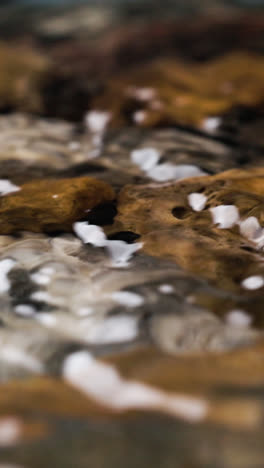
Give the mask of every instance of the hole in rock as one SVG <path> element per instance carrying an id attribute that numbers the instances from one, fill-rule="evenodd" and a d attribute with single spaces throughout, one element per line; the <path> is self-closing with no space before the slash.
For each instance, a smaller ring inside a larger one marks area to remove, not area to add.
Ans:
<path id="1" fill-rule="evenodd" d="M 174 217 L 178 219 L 182 219 L 186 217 L 188 213 L 188 210 L 184 207 L 180 206 L 172 209 L 172 213 Z"/>
<path id="2" fill-rule="evenodd" d="M 91 224 L 100 226 L 109 225 L 113 224 L 114 219 L 115 215 L 116 217 L 117 211 L 116 207 L 114 203 L 105 203 L 97 206 L 87 213 L 87 216 L 85 216 L 85 220 Z"/>
<path id="3" fill-rule="evenodd" d="M 203 193 L 205 191 L 205 187 L 200 187 L 202 188 L 197 189 L 196 192 L 197 193 Z"/>
<path id="4" fill-rule="evenodd" d="M 57 237 L 61 236 L 65 234 L 65 230 L 57 228 L 57 230 L 54 226 L 46 225 L 44 231 L 47 236 L 52 237 Z"/>
<path id="5" fill-rule="evenodd" d="M 242 245 L 241 248 L 242 249 L 246 251 L 255 253 L 255 249 L 252 247 L 244 245 Z"/>
<path id="6" fill-rule="evenodd" d="M 108 236 L 109 241 L 110 240 L 120 240 L 124 241 L 129 244 L 133 243 L 136 240 L 141 236 L 131 231 L 121 231 Z"/>

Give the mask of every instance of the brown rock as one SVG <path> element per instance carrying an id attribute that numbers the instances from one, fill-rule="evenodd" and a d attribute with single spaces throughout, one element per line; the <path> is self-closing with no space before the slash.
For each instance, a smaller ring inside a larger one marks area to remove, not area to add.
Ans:
<path id="1" fill-rule="evenodd" d="M 104 31 L 100 30 L 96 36 L 93 32 L 92 40 L 79 35 L 80 27 L 75 37 L 70 37 L 66 40 L 57 41 L 49 47 L 49 52 L 59 66 L 63 69 L 71 72 L 78 76 L 95 77 L 103 78 L 133 65 L 141 68 L 143 64 L 161 56 L 178 56 L 186 58 L 190 61 L 199 60 L 208 60 L 219 55 L 223 55 L 231 50 L 241 50 L 262 51 L 262 38 L 264 26 L 263 16 L 247 12 L 246 14 L 236 15 L 224 14 L 215 16 L 200 15 L 198 20 L 197 15 L 189 16 L 187 21 L 177 18 L 164 19 L 159 16 L 153 20 L 147 12 L 147 21 L 141 20 L 136 22 L 130 14 L 126 21 L 123 17 L 122 23 L 113 25 Z"/>
<path id="2" fill-rule="evenodd" d="M 243 279 L 253 274 L 263 274 L 262 257 L 262 252 L 256 249 L 256 245 L 247 238 L 241 236 L 237 225 L 229 229 L 220 229 L 217 225 L 213 224 L 212 215 L 209 209 L 221 205 L 235 205 L 238 209 L 242 220 L 254 215 L 262 226 L 264 222 L 263 200 L 264 192 L 264 172 L 262 168 L 249 171 L 232 170 L 213 176 L 195 178 L 161 186 L 154 184 L 139 186 L 126 186 L 119 195 L 116 223 L 112 228 L 121 231 L 131 231 L 141 236 L 144 251 L 151 255 L 163 257 L 174 261 L 187 270 L 204 277 L 221 287 L 233 290 L 241 289 L 240 284 Z M 188 202 L 188 194 L 197 193 L 202 193 L 208 198 L 204 211 L 194 212 Z"/>
<path id="3" fill-rule="evenodd" d="M 223 354 L 204 354 L 181 357 L 165 355 L 155 350 L 146 348 L 108 357 L 107 362 L 115 366 L 121 375 L 128 380 L 139 381 L 152 387 L 169 393 L 187 396 L 199 396 L 209 403 L 207 418 L 216 424 L 223 424 L 238 429 L 248 429 L 257 428 L 263 421 L 261 404 L 252 398 L 250 394 L 250 388 L 257 387 L 261 388 L 263 384 L 262 362 L 263 342 L 253 347 Z M 233 388 L 233 396 L 221 392 L 221 388 Z"/>
<path id="4" fill-rule="evenodd" d="M 50 66 L 49 60 L 45 56 L 34 50 L 28 47 L 13 47 L 4 43 L 0 43 L 0 109 L 12 109 L 14 108 L 26 111 L 32 112 L 41 110 L 42 106 L 41 88 L 47 76 Z"/>
<path id="5" fill-rule="evenodd" d="M 232 389 L 232 393 L 237 398 L 226 396 L 225 388 L 220 383 L 213 389 L 198 395 L 204 397 L 210 408 L 207 418 L 199 423 L 191 424 L 171 416 L 141 409 L 120 414 L 112 413 L 106 408 L 101 407 L 79 392 L 57 380 L 45 378 L 19 382 L 15 381 L 0 388 L 0 413 L 7 414 L 7 408 L 12 408 L 12 415 L 27 422 L 33 429 L 33 422 L 46 425 L 46 434 L 39 434 L 38 440 L 27 439 L 2 450 L 4 463 L 32 466 L 42 466 L 52 461 L 52 466 L 78 467 L 97 466 L 104 468 L 114 467 L 118 468 L 135 466 L 135 453 L 138 468 L 150 466 L 158 468 L 175 466 L 175 459 L 179 466 L 191 466 L 195 468 L 214 466 L 222 468 L 236 468 L 261 467 L 263 456 L 263 409 L 262 386 L 255 387 L 252 379 L 247 382 L 246 374 Z M 171 373 L 171 382 L 175 379 L 170 391 L 177 393 L 181 386 L 177 384 L 177 374 L 179 367 L 174 359 L 166 361 L 166 356 L 148 355 L 138 353 L 131 373 L 134 380 L 139 380 L 137 376 L 147 365 L 147 379 L 151 371 L 159 371 L 161 375 Z M 191 376 L 200 374 L 205 375 L 203 361 L 189 361 L 185 363 L 187 367 L 186 378 L 190 391 L 180 395 L 186 397 L 188 411 L 188 397 L 196 396 L 196 384 Z M 212 359 L 210 369 L 216 374 L 220 366 L 215 367 Z M 236 357 L 243 361 L 244 354 Z M 253 402 L 254 391 L 257 397 Z M 125 356 L 124 363 L 130 359 Z M 190 402 L 190 410 L 194 406 Z M 162 383 L 155 386 L 163 387 Z M 262 381 L 256 379 L 257 384 Z"/>
<path id="6" fill-rule="evenodd" d="M 201 399 L 208 404 L 208 410 L 202 422 L 208 420 L 216 425 L 224 425 L 231 428 L 240 429 L 259 429 L 259 425 L 264 423 L 263 410 L 263 401 L 253 401 L 249 390 L 263 386 L 263 342 L 250 348 L 223 354 L 183 356 L 170 356 L 148 347 L 113 355 L 104 359 L 105 363 L 115 368 L 119 375 L 128 383 L 139 382 L 145 384 L 149 388 L 164 392 L 169 396 L 176 396 Z M 124 407 L 119 409 L 111 407 L 111 397 L 109 393 L 109 404 L 95 401 L 94 397 L 84 393 L 59 379 L 42 377 L 23 380 L 14 380 L 2 385 L 0 389 L 0 418 L 13 414 L 19 419 L 29 419 L 25 432 L 24 437 L 29 438 L 32 427 L 31 419 L 38 417 L 36 427 L 42 425 L 46 420 L 43 415 L 54 421 L 60 418 L 75 420 L 104 422 L 125 421 L 132 417 L 139 417 L 140 412 L 151 411 L 149 407 L 134 408 L 134 414 L 129 414 L 129 408 Z M 234 389 L 232 395 L 227 395 L 219 392 L 225 387 Z M 45 437 L 49 431 L 39 431 L 36 435 Z"/>
<path id="7" fill-rule="evenodd" d="M 86 111 L 89 106 L 89 97 L 91 93 L 89 86 L 84 79 L 74 76 L 70 73 L 59 68 L 56 61 L 52 61 L 49 56 L 28 45 L 14 46 L 0 42 L 0 110 L 16 110 L 26 112 L 41 114 L 52 117 L 62 117 L 69 120 L 81 120 Z"/>
<path id="8" fill-rule="evenodd" d="M 102 409 L 101 405 L 97 404 L 70 386 L 57 379 L 40 377 L 24 380 L 14 380 L 1 386 L 0 391 L 0 415 L 4 416 L 8 415 L 12 412 L 21 415 L 35 411 L 39 413 L 53 414 L 59 416 L 70 416 L 78 418 L 86 418 L 92 415 L 99 416 L 103 414 L 110 414 L 111 410 Z M 19 403 L 17 397 L 18 391 L 22 397 Z"/>
<path id="9" fill-rule="evenodd" d="M 0 230 L 1 234 L 13 233 L 22 230 L 28 230 L 34 232 L 71 231 L 73 223 L 87 215 L 86 211 L 101 203 L 114 199 L 114 191 L 107 183 L 88 177 L 79 177 L 81 178 L 54 180 L 39 180 L 27 183 L 22 186 L 20 191 L 4 196 L 0 198 Z"/>
<path id="10" fill-rule="evenodd" d="M 95 102 L 94 106 L 111 110 L 114 116 L 113 124 L 118 125 L 133 121 L 136 110 L 144 110 L 144 116 L 138 124 L 144 126 L 152 126 L 168 124 L 176 124 L 190 125 L 203 128 L 203 122 L 207 117 L 222 115 L 232 108 L 238 106 L 255 106 L 264 100 L 264 59 L 258 55 L 243 53 L 232 53 L 222 58 L 217 59 L 204 64 L 194 65 L 185 63 L 175 59 L 159 59 L 142 67 L 136 67 L 111 81 L 105 93 Z M 142 99 L 136 90 L 143 88 L 154 89 L 155 95 L 152 99 Z"/>
<path id="11" fill-rule="evenodd" d="M 115 366 L 123 377 L 130 380 L 139 380 L 149 385 L 154 386 L 167 391 L 175 391 L 183 393 L 187 392 L 200 394 L 212 391 L 221 385 L 238 387 L 263 385 L 263 341 L 257 345 L 247 348 L 224 353 L 217 353 L 213 354 L 203 353 L 186 356 L 170 356 L 152 348 L 142 348 L 135 351 L 130 351 L 118 355 L 116 354 L 105 359 L 109 363 Z"/>

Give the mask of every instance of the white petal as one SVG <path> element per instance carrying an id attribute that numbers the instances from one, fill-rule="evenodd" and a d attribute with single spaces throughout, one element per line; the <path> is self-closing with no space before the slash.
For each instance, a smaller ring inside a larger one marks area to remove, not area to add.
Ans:
<path id="1" fill-rule="evenodd" d="M 133 163 L 137 165 L 144 171 L 148 171 L 155 167 L 158 162 L 160 158 L 160 154 L 156 149 L 152 148 L 143 148 L 145 149 L 140 149 L 132 151 L 131 154 L 131 159 Z"/>
<path id="2" fill-rule="evenodd" d="M 81 351 L 68 356 L 63 363 L 63 376 L 68 382 L 80 390 L 100 403 L 117 410 L 136 409 L 151 410 L 155 409 L 163 411 L 175 416 L 194 422 L 202 420 L 206 417 L 209 409 L 208 403 L 202 399 L 174 393 L 167 393 L 163 391 L 146 384 L 122 378 L 114 367 L 96 360 L 87 352 Z"/>
<path id="3" fill-rule="evenodd" d="M 171 285 L 167 284 L 164 284 L 160 285 L 158 289 L 161 293 L 165 294 L 169 294 L 174 292 L 174 287 Z"/>
<path id="4" fill-rule="evenodd" d="M 198 193 L 192 193 L 188 195 L 188 200 L 189 204 L 193 210 L 198 212 L 203 210 L 205 206 L 207 201 L 207 197 L 205 195 Z"/>
<path id="5" fill-rule="evenodd" d="M 264 283 L 264 280 L 262 276 L 256 275 L 255 276 L 251 276 L 243 280 L 241 284 L 243 288 L 250 290 L 255 290 L 260 288 L 263 287 Z"/>
<path id="6" fill-rule="evenodd" d="M 107 241 L 107 239 L 101 227 L 94 225 L 90 225 L 86 222 L 76 222 L 73 226 L 74 231 L 81 240 L 85 243 L 89 243 L 97 247 L 102 247 L 106 245 Z"/>
<path id="7" fill-rule="evenodd" d="M 143 244 L 141 243 L 127 244 L 126 242 L 117 240 L 112 240 L 114 241 L 107 241 L 106 247 L 112 259 L 112 262 L 113 266 L 120 267 L 126 267 L 133 254 L 141 248 Z"/>
<path id="8" fill-rule="evenodd" d="M 94 110 L 87 113 L 85 120 L 89 130 L 92 132 L 97 133 L 103 133 L 108 124 L 111 118 L 111 114 L 112 113 L 104 111 Z"/>
<path id="9" fill-rule="evenodd" d="M 0 195 L 2 196 L 6 195 L 10 193 L 16 192 L 20 190 L 21 190 L 20 187 L 17 186 L 12 183 L 8 180 L 2 179 L 0 179 Z"/>
<path id="10" fill-rule="evenodd" d="M 240 222 L 240 232 L 243 236 L 248 238 L 248 239 L 252 240 L 256 237 L 261 233 L 261 228 L 257 218 L 252 216 Z"/>
<path id="11" fill-rule="evenodd" d="M 226 316 L 226 320 L 229 325 L 243 327 L 247 327 L 251 324 L 252 320 L 252 318 L 245 312 L 241 310 L 231 310 Z"/>
<path id="12" fill-rule="evenodd" d="M 219 127 L 221 123 L 221 119 L 218 117 L 208 117 L 210 118 L 206 118 L 203 123 L 203 129 L 207 131 L 208 132 L 215 132 Z"/>
<path id="13" fill-rule="evenodd" d="M 234 205 L 219 205 L 219 206 L 212 208 L 210 208 L 210 212 L 212 213 L 213 221 L 214 224 L 217 224 L 220 229 L 227 229 L 232 227 L 239 222 L 239 212 L 236 206 Z"/>
<path id="14" fill-rule="evenodd" d="M 147 175 L 151 178 L 156 181 L 160 181 L 161 182 L 169 180 L 180 180 L 186 178 L 202 176 L 206 174 L 200 170 L 197 166 L 191 165 L 176 165 L 169 163 L 165 163 L 163 164 L 159 164 L 150 170 Z"/>

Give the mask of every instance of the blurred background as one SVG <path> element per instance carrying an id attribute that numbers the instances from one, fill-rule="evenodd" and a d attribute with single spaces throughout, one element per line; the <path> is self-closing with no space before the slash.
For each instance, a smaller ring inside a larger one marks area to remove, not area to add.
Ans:
<path id="1" fill-rule="evenodd" d="M 61 40 L 69 35 L 79 37 L 84 34 L 91 37 L 119 24 L 151 22 L 154 18 L 158 21 L 201 14 L 214 15 L 231 15 L 240 14 L 244 11 L 259 11 L 263 5 L 263 0 L 143 0 L 23 0 L 1 0 L 0 14 L 1 36 L 10 37 L 20 34 L 33 34 L 37 37 L 48 40 Z"/>
<path id="2" fill-rule="evenodd" d="M 101 95 L 109 80 L 125 72 L 128 74 L 159 59 L 173 59 L 193 64 L 205 63 L 233 52 L 239 52 L 262 55 L 264 51 L 264 17 L 262 13 L 263 1 L 259 0 L 96 0 L 2 0 L 0 6 L 0 37 L 3 47 L 7 44 L 10 52 L 1 51 L 0 69 L 4 71 L 0 84 L 0 113 L 17 110 L 31 112 L 45 116 L 62 118 L 74 121 L 82 121 L 84 112 L 99 104 L 94 99 Z M 28 69 L 19 81 L 17 71 L 13 73 L 15 67 Z M 10 89 L 10 80 L 16 75 L 15 91 Z M 23 55 L 23 63 L 15 64 L 16 60 L 11 61 L 12 52 L 21 61 Z M 30 85 L 26 80 L 31 75 Z"/>

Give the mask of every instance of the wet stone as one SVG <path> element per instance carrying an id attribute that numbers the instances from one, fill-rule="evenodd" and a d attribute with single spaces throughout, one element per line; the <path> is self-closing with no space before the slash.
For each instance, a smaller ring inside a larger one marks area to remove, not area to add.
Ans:
<path id="1" fill-rule="evenodd" d="M 87 177 L 82 178 L 54 180 L 54 179 L 32 181 L 26 184 L 22 185 L 16 193 L 3 196 L 0 202 L 1 221 L 0 232 L 3 234 L 9 234 L 17 231 L 26 230 L 34 232 L 44 232 L 71 231 L 73 223 L 86 216 L 86 211 L 103 202 L 114 198 L 114 192 L 110 186 L 98 180 Z"/>

